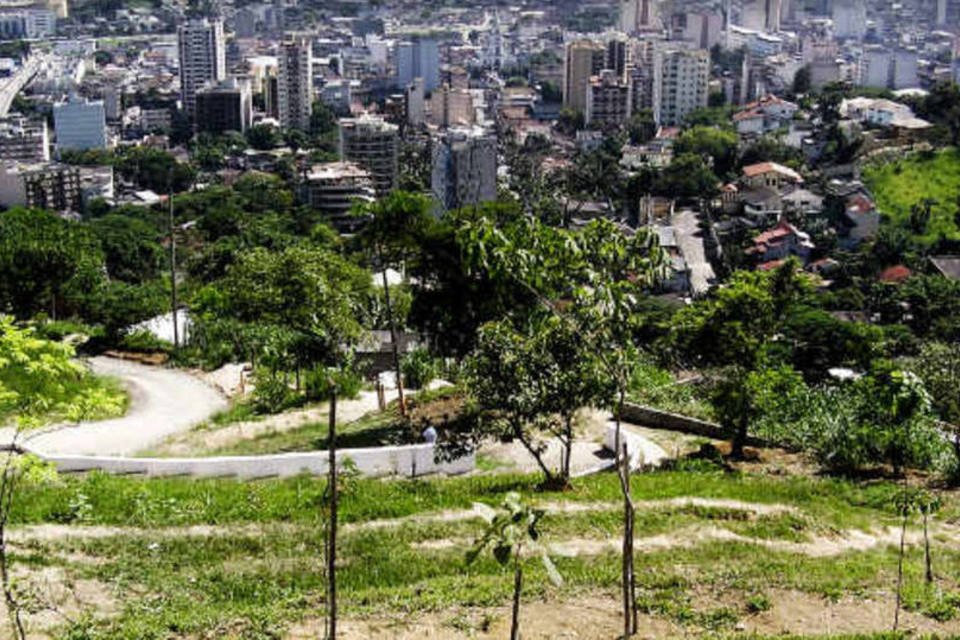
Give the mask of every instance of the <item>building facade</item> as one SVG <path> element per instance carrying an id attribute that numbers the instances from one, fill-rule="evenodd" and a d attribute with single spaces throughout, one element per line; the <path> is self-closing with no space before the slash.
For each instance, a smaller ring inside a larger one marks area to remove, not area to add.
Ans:
<path id="1" fill-rule="evenodd" d="M 196 98 L 197 130 L 205 132 L 219 134 L 229 131 L 245 133 L 252 123 L 252 96 L 250 82 L 245 79 L 233 78 L 216 85 L 208 85 L 197 91 Z"/>
<path id="2" fill-rule="evenodd" d="M 342 160 L 353 162 L 365 169 L 371 176 L 374 188 L 378 197 L 385 196 L 397 187 L 399 148 L 399 127 L 375 116 L 365 115 L 359 118 L 340 120 L 340 151 Z"/>
<path id="3" fill-rule="evenodd" d="M 309 130 L 313 96 L 312 83 L 312 68 L 313 60 L 311 39 L 300 36 L 295 36 L 284 41 L 281 45 L 279 55 L 278 94 L 278 108 L 281 127 L 291 129 Z"/>
<path id="4" fill-rule="evenodd" d="M 708 51 L 697 49 L 672 49 L 664 52 L 662 59 L 662 74 L 660 115 L 663 125 L 679 125 L 688 113 L 707 106 L 710 60 Z"/>
<path id="5" fill-rule="evenodd" d="M 20 115 L 15 114 L 0 120 L 0 159 L 7 161 L 11 160 L 21 162 L 45 162 L 50 160 L 49 139 L 49 134 L 46 121 L 41 119 L 34 121 Z"/>
<path id="6" fill-rule="evenodd" d="M 497 140 L 495 135 L 480 127 L 467 128 L 456 128 L 448 130 L 433 147 L 432 192 L 440 212 L 496 200 L 497 194 Z"/>
<path id="7" fill-rule="evenodd" d="M 57 150 L 82 150 L 107 148 L 106 132 L 105 108 L 103 101 L 91 101 L 83 100 L 74 95 L 68 101 L 54 105 L 54 118 Z"/>
<path id="8" fill-rule="evenodd" d="M 589 125 L 603 127 L 621 126 L 628 120 L 631 114 L 631 101 L 629 85 L 621 80 L 613 70 L 605 69 L 597 76 L 593 77 L 588 85 L 585 118 L 585 122 Z"/>
<path id="9" fill-rule="evenodd" d="M 196 92 L 210 82 L 218 83 L 226 78 L 226 60 L 223 25 L 221 20 L 194 19 L 179 27 L 178 36 L 181 94 L 182 105 L 189 118 L 196 120 Z"/>
<path id="10" fill-rule="evenodd" d="M 563 106 L 584 114 L 586 110 L 587 88 L 591 77 L 597 75 L 605 68 L 607 54 L 605 46 L 591 40 L 579 40 L 567 44 L 564 71 Z"/>

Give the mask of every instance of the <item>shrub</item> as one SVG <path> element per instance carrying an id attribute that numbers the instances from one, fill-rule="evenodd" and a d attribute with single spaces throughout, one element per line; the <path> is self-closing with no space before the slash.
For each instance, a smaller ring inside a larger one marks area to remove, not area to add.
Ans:
<path id="1" fill-rule="evenodd" d="M 357 397 L 363 385 L 363 376 L 353 365 L 342 368 L 331 368 L 318 366 L 306 372 L 304 382 L 305 398 L 310 401 L 328 400 L 331 396 L 330 380 L 332 380 L 337 386 L 339 398 L 353 399 Z"/>
<path id="2" fill-rule="evenodd" d="M 424 388 L 439 375 L 442 368 L 440 362 L 430 354 L 426 348 L 418 348 L 406 354 L 401 361 L 401 372 L 405 386 L 418 389 Z"/>
<path id="3" fill-rule="evenodd" d="M 297 396 L 289 386 L 282 376 L 268 373 L 264 371 L 258 371 L 255 378 L 256 386 L 252 395 L 252 404 L 256 413 L 267 414 L 278 413 L 292 406 L 296 403 Z"/>
<path id="4" fill-rule="evenodd" d="M 149 353 L 168 353 L 172 348 L 172 344 L 155 336 L 154 334 L 146 330 L 137 330 L 124 335 L 118 344 L 121 348 L 129 351 Z"/>

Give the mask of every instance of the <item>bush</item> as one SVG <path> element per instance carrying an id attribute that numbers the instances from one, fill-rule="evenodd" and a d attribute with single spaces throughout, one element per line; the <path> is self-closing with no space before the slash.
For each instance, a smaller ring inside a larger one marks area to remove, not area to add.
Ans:
<path id="1" fill-rule="evenodd" d="M 330 380 L 336 384 L 338 391 L 338 397 L 342 399 L 351 399 L 357 397 L 363 385 L 363 376 L 353 365 L 342 368 L 331 368 L 318 366 L 306 372 L 304 383 L 306 399 L 310 401 L 320 401 L 329 399 L 331 395 Z"/>
<path id="2" fill-rule="evenodd" d="M 929 399 L 920 380 L 911 374 L 896 371 L 865 377 L 835 395 L 827 410 L 820 412 L 819 420 L 822 425 L 812 446 L 819 459 L 826 467 L 841 471 L 855 471 L 865 467 L 890 464 L 896 473 L 906 468 L 929 469 L 942 462 L 947 444 L 932 415 Z"/>
<path id="3" fill-rule="evenodd" d="M 297 401 L 297 396 L 281 375 L 258 371 L 255 378 L 256 384 L 252 397 L 252 404 L 256 413 L 267 414 L 275 414 L 295 405 Z"/>
<path id="4" fill-rule="evenodd" d="M 442 369 L 440 361 L 432 356 L 426 348 L 418 348 L 406 354 L 401 361 L 401 372 L 405 386 L 409 388 L 423 389 L 431 382 L 438 377 Z"/>
<path id="5" fill-rule="evenodd" d="M 124 335 L 120 340 L 119 345 L 122 349 L 135 352 L 152 353 L 169 353 L 174 345 L 157 337 L 149 331 L 145 330 L 137 330 Z"/>

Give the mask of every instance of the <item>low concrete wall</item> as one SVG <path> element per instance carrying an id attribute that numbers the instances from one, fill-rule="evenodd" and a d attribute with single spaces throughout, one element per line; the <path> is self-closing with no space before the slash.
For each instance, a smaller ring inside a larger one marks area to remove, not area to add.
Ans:
<path id="1" fill-rule="evenodd" d="M 626 422 L 653 428 L 677 431 L 698 435 L 715 439 L 725 439 L 727 435 L 719 424 L 701 420 L 673 413 L 634 403 L 626 402 L 623 407 L 621 419 Z"/>
<path id="2" fill-rule="evenodd" d="M 151 476 L 179 476 L 212 477 L 235 476 L 241 478 L 284 477 L 302 474 L 323 475 L 328 472 L 328 453 L 324 451 L 257 456 L 241 456 L 194 458 L 135 458 L 115 457 L 35 454 L 56 466 L 60 472 L 74 472 L 98 470 L 114 474 L 139 474 Z M 458 475 L 475 469 L 475 455 L 471 454 L 455 460 L 434 462 L 434 444 L 417 445 L 338 450 L 338 463 L 349 457 L 361 475 L 372 477 L 395 475 L 409 477 L 434 474 Z"/>

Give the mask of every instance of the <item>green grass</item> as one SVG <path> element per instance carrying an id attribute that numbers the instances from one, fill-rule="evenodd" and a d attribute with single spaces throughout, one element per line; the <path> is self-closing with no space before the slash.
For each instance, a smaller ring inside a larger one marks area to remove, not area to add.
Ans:
<path id="1" fill-rule="evenodd" d="M 666 370 L 650 365 L 639 366 L 632 379 L 628 400 L 662 410 L 707 421 L 716 421 L 716 412 L 709 398 L 707 390 L 703 384 L 695 382 L 678 383 L 673 374 Z"/>
<path id="2" fill-rule="evenodd" d="M 73 577 L 93 579 L 110 586 L 119 599 L 117 615 L 108 620 L 83 617 L 62 637 L 140 639 L 183 637 L 275 638 L 301 617 L 323 614 L 322 480 L 305 477 L 256 481 L 122 478 L 96 474 L 63 477 L 57 485 L 27 486 L 18 497 L 13 514 L 14 528 L 27 522 L 136 527 L 105 538 L 43 538 L 15 548 L 18 561 L 38 566 L 60 565 Z M 638 549 L 638 593 L 644 608 L 700 632 L 731 633 L 738 619 L 768 605 L 760 595 L 774 589 L 796 589 L 828 598 L 890 589 L 896 574 L 896 551 L 891 546 L 824 559 L 766 550 L 748 543 L 713 543 L 690 547 Z M 466 565 L 463 548 L 481 532 L 479 521 L 416 521 L 385 528 L 346 529 L 341 533 L 339 583 L 344 614 L 353 616 L 390 611 L 445 611 L 453 607 L 503 605 L 509 598 L 510 581 L 491 557 Z M 642 501 L 694 495 L 766 503 L 789 503 L 801 512 L 747 517 L 741 510 L 712 507 L 662 507 L 637 511 L 637 535 L 641 538 L 699 526 L 726 528 L 748 537 L 797 541 L 822 532 L 896 524 L 892 498 L 898 488 L 892 483 L 859 484 L 826 478 L 770 477 L 708 471 L 661 471 L 633 477 L 633 498 Z M 518 491 L 533 501 L 604 503 L 600 511 L 548 513 L 542 524 L 546 542 L 574 538 L 615 539 L 621 531 L 617 477 L 607 474 L 580 479 L 566 493 L 537 492 L 537 476 L 512 475 L 426 480 L 349 480 L 341 504 L 341 521 L 350 524 L 499 502 L 508 491 Z M 612 552 L 595 557 L 556 558 L 566 583 L 560 589 L 548 585 L 539 564 L 531 562 L 526 572 L 525 597 L 573 597 L 582 591 L 616 592 L 620 568 L 619 555 Z M 922 550 L 911 547 L 907 564 L 906 606 L 941 620 L 955 615 L 960 603 L 946 587 L 943 597 L 922 587 Z M 960 553 L 937 548 L 936 564 L 948 587 L 960 578 Z M 212 536 L 162 531 L 163 526 L 225 525 Z M 703 591 L 724 593 L 729 602 L 704 608 L 695 599 Z M 458 541 L 454 548 L 424 548 L 416 544 L 439 540 Z"/>
<path id="3" fill-rule="evenodd" d="M 930 243 L 942 235 L 950 239 L 960 238 L 955 219 L 957 197 L 960 192 L 960 152 L 952 148 L 937 153 L 931 157 L 917 155 L 890 163 L 869 165 L 864 171 L 865 182 L 875 196 L 877 205 L 881 213 L 887 215 L 894 224 L 907 227 L 911 207 L 926 198 L 936 199 L 937 204 L 933 206 L 931 218 L 927 231 L 919 237 L 922 242 Z"/>

